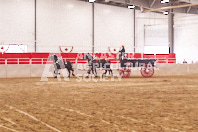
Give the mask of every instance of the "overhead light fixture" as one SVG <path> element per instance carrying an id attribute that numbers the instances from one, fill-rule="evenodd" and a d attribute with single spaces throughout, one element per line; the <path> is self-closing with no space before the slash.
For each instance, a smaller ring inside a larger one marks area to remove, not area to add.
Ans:
<path id="1" fill-rule="evenodd" d="M 144 10 L 142 6 L 140 6 L 140 11 L 143 12 Z"/>
<path id="2" fill-rule="evenodd" d="M 161 0 L 161 2 L 162 4 L 167 3 L 169 3 L 169 0 Z"/>
<path id="3" fill-rule="evenodd" d="M 96 1 L 94 0 L 89 0 L 89 3 L 94 3 Z"/>
<path id="4" fill-rule="evenodd" d="M 170 13 L 168 11 L 164 11 L 163 13 L 164 15 L 168 15 Z"/>
<path id="5" fill-rule="evenodd" d="M 135 7 L 135 5 L 128 5 L 129 10 L 130 9 L 134 9 Z"/>

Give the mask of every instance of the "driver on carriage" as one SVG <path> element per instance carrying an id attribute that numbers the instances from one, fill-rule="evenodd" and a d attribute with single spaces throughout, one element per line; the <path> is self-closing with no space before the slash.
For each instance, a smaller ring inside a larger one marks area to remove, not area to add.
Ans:
<path id="1" fill-rule="evenodd" d="M 123 46 L 122 44 L 122 49 L 119 51 L 121 54 L 120 60 L 122 60 L 126 59 L 125 52 L 124 44 Z"/>

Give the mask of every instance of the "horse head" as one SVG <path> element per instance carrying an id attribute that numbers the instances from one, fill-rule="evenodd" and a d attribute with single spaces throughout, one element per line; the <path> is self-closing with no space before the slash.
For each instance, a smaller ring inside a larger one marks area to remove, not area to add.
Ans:
<path id="1" fill-rule="evenodd" d="M 84 55 L 86 56 L 83 57 L 83 60 L 88 60 L 89 61 L 93 60 L 93 58 L 91 54 L 88 53 Z"/>
<path id="2" fill-rule="evenodd" d="M 48 61 L 53 60 L 55 63 L 58 59 L 58 58 L 55 54 L 51 54 L 48 58 Z"/>

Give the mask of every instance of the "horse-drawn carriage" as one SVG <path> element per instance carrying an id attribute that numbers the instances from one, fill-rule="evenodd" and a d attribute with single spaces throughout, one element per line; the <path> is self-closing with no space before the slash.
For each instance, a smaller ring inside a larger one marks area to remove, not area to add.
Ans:
<path id="1" fill-rule="evenodd" d="M 154 69 L 156 62 L 156 60 L 154 59 L 129 59 L 125 57 L 126 58 L 121 59 L 121 55 L 119 52 L 116 57 L 116 59 L 120 61 L 120 67 L 122 68 L 118 69 L 120 73 L 121 77 L 126 78 L 128 78 L 130 76 L 132 68 L 137 67 L 137 68 L 141 68 L 140 71 L 142 76 L 146 78 L 152 77 L 154 74 Z"/>
<path id="2" fill-rule="evenodd" d="M 121 77 L 126 78 L 128 78 L 130 75 L 133 67 L 136 67 L 141 68 L 140 71 L 142 76 L 146 78 L 151 77 L 152 77 L 154 73 L 154 69 L 156 60 L 154 59 L 127 59 L 126 57 L 121 59 L 121 55 L 118 53 L 116 57 L 117 60 L 120 61 L 120 68 L 118 69 Z M 103 59 L 94 59 L 92 55 L 88 53 L 89 54 L 84 54 L 86 55 L 82 58 L 88 60 L 88 77 L 90 73 L 90 71 L 97 77 L 96 67 L 97 68 L 103 68 L 105 71 L 102 76 L 103 77 L 105 77 L 108 70 L 112 77 L 113 75 L 113 73 L 111 67 L 111 63 L 109 60 Z M 74 76 L 73 72 L 74 72 L 73 68 L 72 67 L 72 63 L 69 61 L 64 61 L 64 62 L 57 57 L 57 56 L 52 54 L 52 55 L 49 56 L 48 60 L 53 60 L 53 62 L 55 69 L 54 73 L 56 73 L 56 77 L 55 75 L 56 78 L 59 73 L 58 74 L 58 69 L 60 69 L 67 68 L 67 69 L 69 73 L 68 77 L 70 77 L 70 71 L 72 71 L 72 75 Z"/>
<path id="3" fill-rule="evenodd" d="M 121 59 L 121 55 L 119 51 L 117 54 L 115 59 L 119 61 L 120 61 L 120 68 L 118 68 L 120 76 L 123 78 L 128 78 L 130 75 L 133 67 L 141 68 L 140 71 L 142 76 L 146 78 L 152 77 L 154 74 L 154 69 L 156 62 L 156 60 L 154 59 L 128 59 L 125 57 Z M 99 60 L 93 59 L 92 55 L 88 54 L 87 54 L 83 57 L 89 61 L 90 62 L 89 67 L 90 71 L 89 69 L 88 74 L 90 74 L 91 69 L 94 74 L 94 69 L 97 75 L 96 68 L 102 67 L 103 69 L 104 67 L 105 73 L 102 75 L 106 76 L 107 71 L 113 75 L 110 64 L 111 62 L 107 60 L 103 59 Z M 96 65 L 98 66 L 93 66 Z"/>

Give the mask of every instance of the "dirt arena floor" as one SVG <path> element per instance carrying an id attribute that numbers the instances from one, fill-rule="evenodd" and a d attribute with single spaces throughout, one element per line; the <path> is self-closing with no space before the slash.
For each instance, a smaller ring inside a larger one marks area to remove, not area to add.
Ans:
<path id="1" fill-rule="evenodd" d="M 53 78 L 49 78 L 49 82 L 44 82 L 39 78 L 0 79 L 0 132 L 82 132 L 80 131 L 88 132 L 124 131 L 135 132 L 161 132 L 165 131 L 180 132 L 178 131 L 195 132 L 198 130 L 198 75 L 178 75 L 176 76 L 155 76 L 151 78 L 143 78 L 140 76 L 134 76 L 120 81 L 116 77 L 113 82 L 108 79 L 110 81 L 100 81 L 96 82 L 92 81 L 86 82 L 85 81 L 77 82 L 75 78 L 71 78 L 70 82 L 62 81 L 60 82 Z"/>

